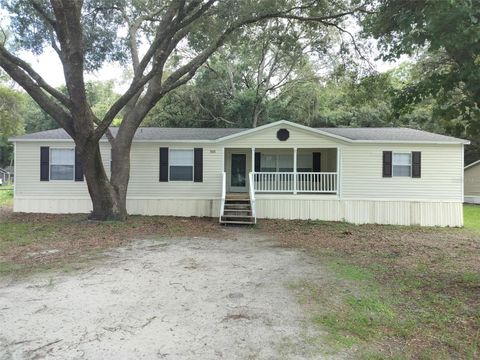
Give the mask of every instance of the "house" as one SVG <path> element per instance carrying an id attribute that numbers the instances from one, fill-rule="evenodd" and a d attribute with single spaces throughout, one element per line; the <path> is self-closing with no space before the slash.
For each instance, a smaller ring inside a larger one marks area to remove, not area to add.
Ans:
<path id="1" fill-rule="evenodd" d="M 464 167 L 464 202 L 469 203 L 480 204 L 480 160 L 478 160 Z"/>
<path id="2" fill-rule="evenodd" d="M 358 224 L 370 223 L 435 226 L 463 226 L 463 147 L 469 141 L 407 128 L 313 128 L 286 121 L 280 121 L 251 129 L 138 128 L 131 150 L 131 172 L 127 198 L 127 208 L 130 214 L 219 217 L 224 222 L 254 222 L 259 218 L 342 220 Z M 75 161 L 74 143 L 63 129 L 58 129 L 19 136 L 11 139 L 15 146 L 15 171 L 14 212 L 85 213 L 91 211 L 91 204 L 81 169 Z M 107 139 L 101 139 L 101 152 L 107 173 L 110 168 L 110 147 Z M 118 129 L 112 128 L 113 136 Z"/>

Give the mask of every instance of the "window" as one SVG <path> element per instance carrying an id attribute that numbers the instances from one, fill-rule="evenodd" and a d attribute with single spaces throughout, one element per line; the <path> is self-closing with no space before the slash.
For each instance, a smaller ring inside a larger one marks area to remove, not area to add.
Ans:
<path id="1" fill-rule="evenodd" d="M 269 155 L 261 153 L 261 172 L 276 172 L 276 155 Z"/>
<path id="2" fill-rule="evenodd" d="M 402 177 L 410 177 L 411 175 L 411 170 L 412 164 L 411 153 L 394 153 L 393 155 L 392 168 L 392 174 L 393 176 Z"/>
<path id="3" fill-rule="evenodd" d="M 283 154 L 275 154 L 271 155 L 261 153 L 261 167 L 260 172 L 293 172 L 293 155 Z"/>
<path id="4" fill-rule="evenodd" d="M 51 159 L 50 160 L 50 180 L 74 180 L 75 151 L 71 148 L 56 148 L 58 149 L 52 148 L 50 152 Z"/>
<path id="5" fill-rule="evenodd" d="M 170 181 L 193 181 L 194 154 L 193 149 L 170 149 L 169 155 Z"/>
<path id="6" fill-rule="evenodd" d="M 312 166 L 312 154 L 298 154 L 297 157 L 297 171 L 300 172 L 311 172 L 313 171 Z"/>
<path id="7" fill-rule="evenodd" d="M 277 162 L 278 166 L 277 167 L 279 172 L 293 172 L 293 156 L 291 155 L 278 155 L 277 158 Z"/>

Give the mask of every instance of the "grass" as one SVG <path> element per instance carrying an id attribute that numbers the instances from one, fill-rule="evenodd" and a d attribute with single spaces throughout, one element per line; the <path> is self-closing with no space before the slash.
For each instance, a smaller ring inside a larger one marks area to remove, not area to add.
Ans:
<path id="1" fill-rule="evenodd" d="M 13 186 L 1 186 L 0 189 L 0 207 L 5 206 L 11 206 L 13 203 Z"/>
<path id="2" fill-rule="evenodd" d="M 478 231 L 480 220 L 480 207 L 465 206 L 466 229 L 383 226 L 373 225 L 358 226 L 343 223 L 303 221 L 262 221 L 259 230 L 274 236 L 285 246 L 305 249 L 318 260 L 317 266 L 325 268 L 331 273 L 331 278 L 327 276 L 315 283 L 300 282 L 289 286 L 296 295 L 310 318 L 312 326 L 321 330 L 317 340 L 309 338 L 309 342 L 318 342 L 320 348 L 325 340 L 325 331 L 332 350 L 350 353 L 353 358 L 368 359 L 480 359 L 480 236 Z"/>
<path id="3" fill-rule="evenodd" d="M 480 205 L 465 204 L 464 207 L 464 227 L 467 229 L 480 233 Z"/>

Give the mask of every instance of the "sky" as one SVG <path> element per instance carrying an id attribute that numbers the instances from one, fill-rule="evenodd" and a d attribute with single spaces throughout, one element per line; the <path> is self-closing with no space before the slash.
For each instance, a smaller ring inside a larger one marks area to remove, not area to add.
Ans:
<path id="1" fill-rule="evenodd" d="M 35 55 L 25 51 L 18 54 L 22 59 L 26 61 L 45 79 L 47 83 L 55 87 L 61 86 L 65 84 L 62 66 L 60 61 L 57 55 L 53 49 L 46 47 L 45 52 L 40 55 Z M 123 68 L 119 64 L 110 63 L 104 65 L 102 68 L 94 72 L 86 74 L 86 80 L 97 80 L 101 81 L 114 80 L 116 91 L 121 92 L 125 91 L 128 87 L 129 83 L 126 77 L 127 69 Z M 385 72 L 397 66 L 401 63 L 409 59 L 404 57 L 395 62 L 385 62 L 381 60 L 369 60 L 377 72 Z M 0 8 L 0 22 L 9 24 L 8 14 Z M 354 33 L 358 32 L 358 25 L 351 24 L 349 30 Z"/>
<path id="2" fill-rule="evenodd" d="M 52 86 L 56 87 L 65 84 L 62 66 L 57 54 L 51 49 L 47 49 L 43 54 L 37 55 L 27 52 L 21 52 L 20 57 L 25 60 Z M 125 69 L 117 64 L 110 63 L 104 65 L 102 68 L 92 73 L 86 74 L 86 80 L 99 80 L 103 81 L 110 80 L 114 80 L 116 84 L 116 90 L 119 91 L 125 90 L 128 86 L 128 84 L 125 80 Z M 376 70 L 380 72 L 388 71 L 396 66 L 401 62 L 405 61 L 406 57 L 396 62 L 385 62 L 380 60 L 372 61 L 372 63 Z"/>
<path id="3" fill-rule="evenodd" d="M 48 49 L 40 55 L 35 55 L 28 52 L 21 52 L 20 57 L 25 60 L 52 86 L 57 87 L 65 83 L 62 65 L 57 55 L 53 49 Z M 100 80 L 104 81 L 109 80 L 115 80 L 117 84 L 117 87 L 121 87 L 125 86 L 124 81 L 124 77 L 125 69 L 118 65 L 114 64 L 107 64 L 97 71 L 86 75 L 86 80 Z"/>

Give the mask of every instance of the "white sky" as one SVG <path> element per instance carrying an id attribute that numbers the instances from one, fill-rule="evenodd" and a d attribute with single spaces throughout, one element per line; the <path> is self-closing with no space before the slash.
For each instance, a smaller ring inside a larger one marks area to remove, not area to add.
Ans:
<path id="1" fill-rule="evenodd" d="M 51 85 L 55 87 L 65 84 L 62 63 L 53 49 L 48 49 L 40 55 L 35 55 L 28 52 L 21 52 L 20 57 L 26 61 Z M 117 86 L 122 87 L 124 80 L 125 69 L 118 65 L 114 64 L 107 64 L 99 70 L 92 73 L 88 73 L 85 78 L 88 80 L 100 80 L 104 81 L 109 80 L 114 80 L 117 84 Z"/>
<path id="2" fill-rule="evenodd" d="M 20 57 L 25 60 L 51 85 L 55 87 L 65 84 L 62 65 L 56 53 L 52 49 L 48 49 L 42 55 L 36 55 L 26 52 L 21 52 Z M 100 81 L 114 80 L 118 91 L 124 90 L 128 85 L 125 80 L 125 73 L 126 69 L 117 64 L 109 63 L 111 64 L 106 64 L 99 70 L 86 75 L 86 80 L 102 80 Z M 408 60 L 404 58 L 399 61 L 386 63 L 380 60 L 371 62 L 378 72 L 385 72 L 399 65 L 399 63 Z"/>
<path id="3" fill-rule="evenodd" d="M 53 49 L 46 47 L 45 52 L 40 55 L 36 55 L 24 51 L 18 55 L 26 61 L 51 85 L 55 87 L 65 84 L 62 65 L 57 55 Z M 117 91 L 121 92 L 127 89 L 129 84 L 127 77 L 127 70 L 117 64 L 111 63 L 105 65 L 99 70 L 92 73 L 86 74 L 86 80 L 97 80 L 102 81 L 113 80 Z M 371 63 L 378 72 L 385 72 L 397 66 L 401 63 L 410 60 L 406 57 L 402 57 L 401 59 L 395 62 L 386 62 L 370 59 Z M 8 24 L 9 20 L 7 14 L 0 8 L 0 21 Z M 352 24 L 350 30 L 354 33 L 358 32 L 358 25 Z"/>

